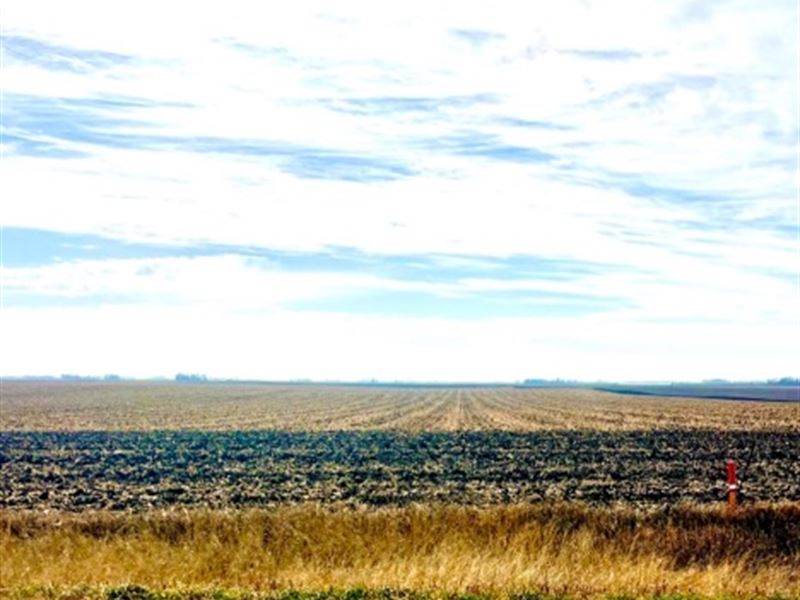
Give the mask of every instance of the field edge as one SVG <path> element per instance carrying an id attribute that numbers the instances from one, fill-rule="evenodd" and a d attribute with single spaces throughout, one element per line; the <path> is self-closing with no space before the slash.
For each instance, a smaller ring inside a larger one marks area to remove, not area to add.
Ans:
<path id="1" fill-rule="evenodd" d="M 419 590 L 399 588 L 367 588 L 287 589 L 265 591 L 220 587 L 180 587 L 160 589 L 132 584 L 109 586 L 80 586 L 70 587 L 48 586 L 32 586 L 13 588 L 0 588 L 0 600 L 800 600 L 800 595 L 766 594 L 762 595 L 744 594 L 707 595 L 691 593 L 642 595 L 612 594 L 578 594 L 532 591 L 519 591 L 502 593 L 477 591 L 464 593 L 456 593 L 438 590 Z"/>

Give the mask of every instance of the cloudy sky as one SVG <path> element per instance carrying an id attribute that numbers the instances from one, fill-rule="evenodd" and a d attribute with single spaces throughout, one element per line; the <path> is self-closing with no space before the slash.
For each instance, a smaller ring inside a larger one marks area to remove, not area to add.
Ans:
<path id="1" fill-rule="evenodd" d="M 2 12 L 2 149 L 3 297 L 0 366 L 4 375 L 76 373 L 148 376 L 187 371 L 222 377 L 350 379 L 515 380 L 529 377 L 640 380 L 768 377 L 800 374 L 800 256 L 798 183 L 798 12 L 796 0 L 753 2 L 435 2 L 112 2 L 5 0 Z"/>

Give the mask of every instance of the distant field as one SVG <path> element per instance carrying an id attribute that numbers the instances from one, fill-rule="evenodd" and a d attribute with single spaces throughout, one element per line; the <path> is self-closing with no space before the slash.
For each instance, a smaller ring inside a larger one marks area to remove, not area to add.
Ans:
<path id="1" fill-rule="evenodd" d="M 713 384 L 669 384 L 667 385 L 614 385 L 603 388 L 613 392 L 629 394 L 639 394 L 659 396 L 686 396 L 702 398 L 735 399 L 754 400 L 776 402 L 800 402 L 800 385 Z"/>
<path id="2" fill-rule="evenodd" d="M 3 382 L 0 412 L 0 431 L 58 431 L 249 430 L 325 431 L 338 430 L 457 431 L 528 431 L 561 430 L 632 431 L 655 429 L 709 429 L 727 431 L 800 431 L 800 403 L 770 403 L 689 398 L 627 395 L 586 389 L 502 388 L 414 388 L 252 385 L 228 384 Z"/>

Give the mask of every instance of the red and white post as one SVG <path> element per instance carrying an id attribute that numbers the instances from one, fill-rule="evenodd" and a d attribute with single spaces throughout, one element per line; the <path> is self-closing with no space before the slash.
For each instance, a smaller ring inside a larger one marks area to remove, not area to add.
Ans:
<path id="1" fill-rule="evenodd" d="M 728 504 L 730 508 L 735 508 L 737 505 L 737 494 L 740 486 L 737 478 L 736 463 L 731 459 L 727 459 L 727 492 Z"/>

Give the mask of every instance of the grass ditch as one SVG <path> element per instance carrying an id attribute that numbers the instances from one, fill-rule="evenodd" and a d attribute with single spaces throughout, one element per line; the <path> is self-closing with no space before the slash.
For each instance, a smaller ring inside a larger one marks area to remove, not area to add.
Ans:
<path id="1" fill-rule="evenodd" d="M 101 511 L 74 513 L 0 510 L 0 587 L 18 594 L 31 589 L 41 596 L 49 588 L 60 599 L 64 590 L 84 589 L 90 597 L 103 597 L 112 590 L 139 589 L 148 594 L 193 594 L 168 590 L 245 590 L 240 594 L 283 594 L 282 590 L 297 590 L 299 600 L 322 590 L 362 590 L 366 598 L 444 598 L 447 594 L 504 597 L 536 589 L 542 598 L 590 598 L 609 597 L 662 598 L 692 595 L 704 598 L 800 598 L 800 503 L 764 504 L 729 511 L 723 508 L 686 505 L 643 510 L 626 507 L 596 507 L 575 503 L 477 507 L 450 505 L 416 505 L 388 508 L 356 508 L 314 504 L 250 510 L 172 510 L 128 513 Z"/>
<path id="2" fill-rule="evenodd" d="M 288 590 L 262 593 L 245 590 L 224 588 L 155 590 L 134 584 L 102 588 L 83 587 L 60 589 L 43 587 L 12 590 L 0 590 L 0 598 L 8 600 L 585 600 L 578 597 L 566 595 L 557 595 L 534 592 L 503 594 L 421 592 L 404 589 L 333 589 L 317 591 Z M 711 600 L 704 596 L 692 594 L 677 594 L 646 596 L 608 594 L 593 597 L 592 600 Z M 773 595 L 769 596 L 748 596 L 745 600 L 796 600 L 787 596 Z M 740 600 L 732 596 L 717 596 L 712 600 Z"/>

